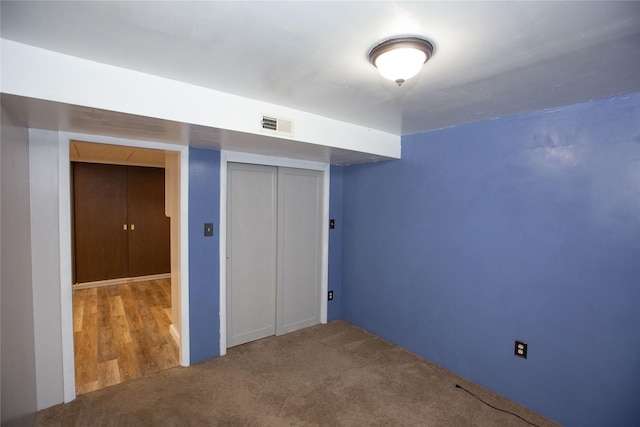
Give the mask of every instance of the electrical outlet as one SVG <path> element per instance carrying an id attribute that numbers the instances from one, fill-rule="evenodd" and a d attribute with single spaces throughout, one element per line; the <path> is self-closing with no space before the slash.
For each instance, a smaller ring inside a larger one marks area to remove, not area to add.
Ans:
<path id="1" fill-rule="evenodd" d="M 333 291 L 331 290 L 329 291 L 328 292 L 328 299 L 329 301 L 333 300 Z"/>
<path id="2" fill-rule="evenodd" d="M 522 341 L 516 340 L 515 343 L 515 348 L 514 353 L 516 356 L 521 357 L 525 359 L 527 358 L 527 348 L 528 344 L 527 343 Z"/>

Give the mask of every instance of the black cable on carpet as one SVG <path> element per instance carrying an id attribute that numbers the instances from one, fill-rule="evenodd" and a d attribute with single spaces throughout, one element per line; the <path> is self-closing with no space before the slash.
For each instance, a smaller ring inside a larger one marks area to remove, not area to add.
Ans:
<path id="1" fill-rule="evenodd" d="M 531 422 L 517 414 L 494 406 L 488 403 L 470 391 L 461 386 L 457 384 L 454 387 L 459 388 L 468 393 L 486 405 L 494 409 L 514 416 L 526 422 L 531 425 L 538 427 L 540 427 L 540 426 L 536 424 Z"/>

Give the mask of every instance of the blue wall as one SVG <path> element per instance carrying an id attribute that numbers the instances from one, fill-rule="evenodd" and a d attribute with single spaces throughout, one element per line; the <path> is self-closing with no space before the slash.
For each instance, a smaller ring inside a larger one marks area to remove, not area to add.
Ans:
<path id="1" fill-rule="evenodd" d="M 568 426 L 640 426 L 640 93 L 409 136 L 402 139 L 402 160 L 344 168 L 344 204 L 342 314 L 345 319 Z M 525 360 L 513 356 L 514 339 L 529 342 L 529 357 Z"/>
<path id="2" fill-rule="evenodd" d="M 189 280 L 190 362 L 194 363 L 220 355 L 220 353 L 219 253 L 220 151 L 195 148 L 189 148 Z M 204 223 L 214 223 L 214 237 L 204 237 Z"/>
<path id="3" fill-rule="evenodd" d="M 330 173 L 330 185 L 329 218 L 335 220 L 335 229 L 329 229 L 329 251 L 328 274 L 328 289 L 334 291 L 334 300 L 328 301 L 327 312 L 327 322 L 342 318 L 341 310 L 342 292 L 342 250 L 343 216 L 343 182 L 344 168 L 340 166 L 331 166 Z"/>

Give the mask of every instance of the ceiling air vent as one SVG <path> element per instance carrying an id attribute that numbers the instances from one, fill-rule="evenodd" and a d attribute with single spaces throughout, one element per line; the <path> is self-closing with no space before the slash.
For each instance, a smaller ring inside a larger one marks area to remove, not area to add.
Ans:
<path id="1" fill-rule="evenodd" d="M 263 130 L 269 131 L 291 136 L 293 135 L 293 122 L 290 120 L 288 120 L 271 116 L 266 116 L 262 115 L 261 125 Z"/>

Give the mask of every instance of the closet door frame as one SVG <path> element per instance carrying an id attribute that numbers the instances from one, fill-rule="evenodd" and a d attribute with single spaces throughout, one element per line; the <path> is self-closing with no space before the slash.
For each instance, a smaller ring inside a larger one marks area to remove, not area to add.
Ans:
<path id="1" fill-rule="evenodd" d="M 226 290 L 227 277 L 226 270 L 227 248 L 227 238 L 226 234 L 227 224 L 227 163 L 232 162 L 312 170 L 323 171 L 322 211 L 321 250 L 320 309 L 320 323 L 327 323 L 327 300 L 328 280 L 329 197 L 330 165 L 326 163 L 300 160 L 246 153 L 221 150 L 220 177 L 220 224 L 219 228 L 220 244 L 220 354 L 225 355 L 227 351 L 227 310 L 226 303 L 227 299 Z"/>

